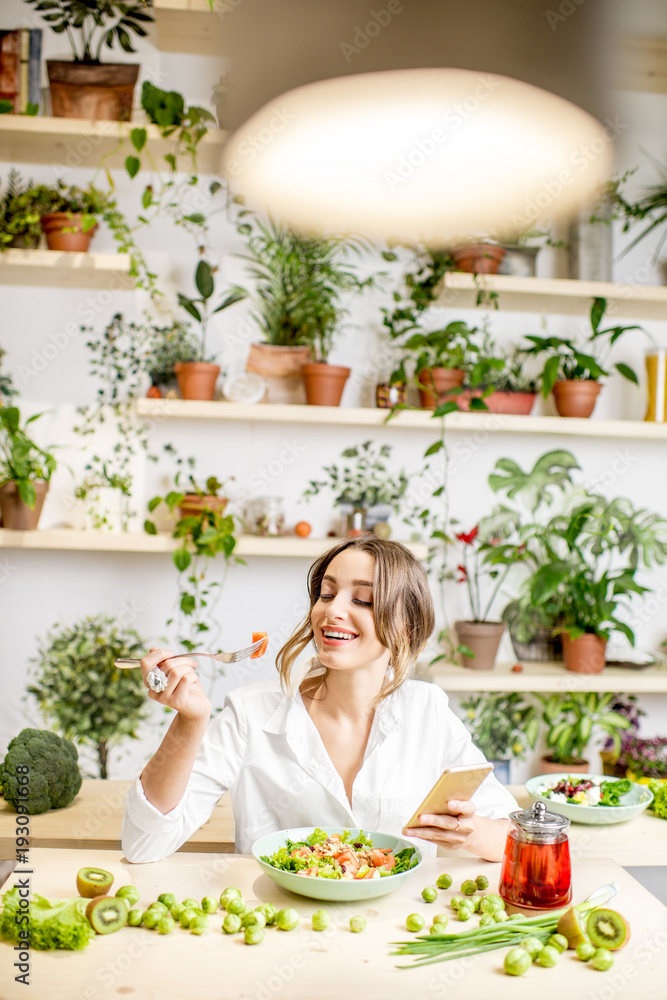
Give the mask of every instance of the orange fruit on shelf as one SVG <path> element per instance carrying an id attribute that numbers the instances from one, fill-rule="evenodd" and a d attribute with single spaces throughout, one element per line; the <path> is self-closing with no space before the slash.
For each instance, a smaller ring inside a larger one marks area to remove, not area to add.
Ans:
<path id="1" fill-rule="evenodd" d="M 310 534 L 312 529 L 310 524 L 306 521 L 301 521 L 296 524 L 294 530 L 295 534 L 301 537 L 306 537 Z"/>
<path id="2" fill-rule="evenodd" d="M 258 658 L 264 655 L 268 645 L 268 637 L 266 632 L 252 632 L 252 643 L 254 643 L 261 639 L 265 640 L 258 650 L 251 654 L 250 658 Z"/>

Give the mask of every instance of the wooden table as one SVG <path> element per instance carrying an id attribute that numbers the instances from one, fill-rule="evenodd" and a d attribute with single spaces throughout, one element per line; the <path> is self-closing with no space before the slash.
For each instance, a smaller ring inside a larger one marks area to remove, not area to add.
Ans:
<path id="1" fill-rule="evenodd" d="M 608 881 L 616 880 L 620 892 L 613 902 L 631 923 L 632 939 L 607 973 L 597 972 L 566 951 L 555 970 L 534 966 L 519 980 L 501 971 L 505 949 L 468 959 L 401 971 L 395 965 L 413 963 L 411 958 L 390 957 L 391 943 L 412 938 L 403 921 L 410 912 L 420 912 L 429 920 L 434 913 L 450 910 L 448 900 L 463 879 L 484 873 L 495 888 L 500 865 L 466 860 L 425 859 L 422 868 L 391 894 L 365 903 L 329 904 L 294 895 L 278 888 L 249 856 L 178 853 L 161 862 L 130 866 L 118 851 L 35 849 L 30 850 L 31 890 L 55 898 L 75 895 L 75 872 L 85 864 L 109 869 L 116 877 L 116 885 L 135 883 L 145 905 L 166 890 L 180 897 L 218 895 L 226 885 L 237 885 L 248 902 L 271 901 L 277 906 L 294 906 L 302 916 L 299 927 L 289 934 L 269 927 L 263 943 L 250 949 L 239 935 L 227 936 L 220 932 L 221 913 L 211 916 L 209 930 L 200 938 L 178 928 L 167 937 L 140 927 L 93 939 L 84 952 L 32 952 L 30 956 L 30 988 L 14 982 L 16 954 L 9 943 L 0 943 L 0 978 L 2 1000 L 25 1000 L 26 996 L 56 1000 L 183 1000 L 190 997 L 211 1000 L 358 1000 L 424 1000 L 428 998 L 533 997 L 556 1000 L 568 995 L 578 998 L 613 996 L 622 1000 L 664 1000 L 667 977 L 667 909 L 614 862 L 599 860 L 573 863 L 574 894 L 578 901 Z M 434 906 L 421 901 L 420 890 L 447 869 L 454 878 L 453 889 L 443 892 Z M 320 907 L 330 911 L 331 925 L 325 932 L 312 932 L 310 917 Z M 349 931 L 349 917 L 361 913 L 368 920 L 365 932 L 356 935 Z M 451 925 L 455 931 L 465 926 L 456 922 Z"/>
<path id="2" fill-rule="evenodd" d="M 31 845 L 36 847 L 75 848 L 91 845 L 101 849 L 120 850 L 121 831 L 126 795 L 133 782 L 116 780 L 86 779 L 74 801 L 68 807 L 31 817 L 30 822 Z M 193 851 L 233 853 L 235 849 L 234 821 L 230 797 L 225 794 L 208 821 L 192 836 L 183 849 Z M 4 804 L 0 809 L 0 857 L 15 857 L 15 813 Z"/>
<path id="3" fill-rule="evenodd" d="M 100 849 L 119 849 L 125 798 L 131 781 L 84 780 L 80 794 L 70 806 L 31 818 L 32 845 L 37 847 L 74 848 L 90 845 Z M 601 827 L 573 823 L 569 830 L 571 854 L 573 858 L 610 858 L 621 865 L 663 865 L 667 863 L 667 822 L 645 811 L 630 822 Z M 234 820 L 229 796 L 225 794 L 207 822 L 183 846 L 182 850 L 210 853 L 234 853 Z M 14 815 L 6 806 L 0 809 L 0 857 L 15 857 Z M 530 806 L 530 799 L 523 786 L 509 786 L 522 809 Z M 451 852 L 441 852 L 442 856 L 456 856 Z"/>

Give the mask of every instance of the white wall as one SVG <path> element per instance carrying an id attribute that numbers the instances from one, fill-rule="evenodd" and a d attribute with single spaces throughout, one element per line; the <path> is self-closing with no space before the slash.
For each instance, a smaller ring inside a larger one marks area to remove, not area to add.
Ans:
<path id="1" fill-rule="evenodd" d="M 165 641 L 166 625 L 176 599 L 176 574 L 168 556 L 2 551 L 0 565 L 6 568 L 0 593 L 3 626 L 0 659 L 0 748 L 26 724 L 43 724 L 24 698 L 27 668 L 38 641 L 53 624 L 103 612 L 129 620 L 152 643 Z M 85 335 L 73 336 L 40 371 L 38 356 L 51 337 L 92 310 L 99 332 L 116 310 L 139 320 L 143 302 L 133 293 L 106 293 L 2 286 L 2 343 L 7 350 L 6 367 L 15 376 L 24 412 L 50 411 L 34 428 L 40 442 L 72 445 L 62 456 L 78 473 L 87 455 L 71 432 L 76 405 L 92 401 L 97 386 L 88 375 Z M 182 454 L 195 454 L 202 474 L 234 475 L 238 491 L 282 453 L 294 455 L 266 490 L 284 497 L 288 526 L 305 517 L 319 538 L 336 524 L 325 495 L 306 507 L 298 499 L 308 480 L 349 445 L 369 438 L 393 444 L 396 466 L 419 470 L 423 453 L 435 434 L 388 428 L 372 433 L 363 429 L 307 426 L 189 423 L 174 421 L 155 426 L 150 433 L 152 451 L 171 440 Z M 471 434 L 452 436 L 451 511 L 469 529 L 494 500 L 485 480 L 498 457 L 509 455 L 525 467 L 548 449 L 561 446 L 574 451 L 589 484 L 601 479 L 611 495 L 620 494 L 667 516 L 667 470 L 664 444 Z M 254 559 L 229 571 L 220 612 L 222 648 L 233 649 L 248 643 L 252 629 L 271 634 L 273 654 L 298 620 L 303 607 L 307 560 Z M 380 305 L 389 303 L 392 282 L 387 280 L 385 292 L 372 293 L 354 307 L 353 324 L 342 335 L 330 360 L 351 365 L 355 371 L 342 400 L 345 405 L 369 405 L 382 351 Z M 623 127 L 615 144 L 619 169 L 642 162 L 642 184 L 654 180 L 641 149 L 667 160 L 664 131 L 667 96 L 618 94 L 617 105 Z M 210 105 L 210 90 L 220 74 L 216 59 L 162 53 L 147 42 L 139 45 L 143 79 L 180 90 L 190 102 Z M 142 246 L 160 268 L 165 281 L 189 294 L 195 260 L 190 240 L 165 223 L 141 235 Z M 250 336 L 246 307 L 240 306 L 216 318 L 210 342 L 228 372 L 243 370 Z M 596 417 L 643 418 L 643 394 L 619 378 L 611 379 L 598 402 Z M 232 255 L 239 247 L 234 229 L 218 215 L 213 235 L 223 280 L 241 277 L 239 262 Z M 61 468 L 48 497 L 41 524 L 44 529 L 64 523 L 73 489 L 72 477 Z M 503 344 L 540 330 L 540 315 L 492 313 L 491 329 Z M 156 746 L 157 734 L 147 729 L 145 739 L 112 756 L 110 774 L 118 778 L 132 776 Z M 269 657 L 229 668 L 216 685 L 214 702 L 220 705 L 226 689 L 272 674 L 273 659 Z M 164 489 L 166 467 L 139 466 L 136 501 L 141 523 L 145 499 Z M 648 283 L 658 283 L 657 272 L 647 264 L 647 248 L 639 248 L 615 266 L 619 281 L 634 273 Z M 649 715 L 642 727 L 646 735 L 666 732 L 667 697 L 651 696 L 641 700 Z M 639 648 L 655 648 L 667 635 L 662 609 L 636 630 Z M 145 176 L 131 182 L 118 170 L 114 174 L 123 209 L 131 216 L 136 213 Z M 644 337 L 631 334 L 618 345 L 614 356 L 643 370 Z M 563 252 L 544 251 L 537 260 L 540 275 L 564 274 Z M 3 25 L 16 25 L 25 21 L 26 7 L 17 0 L 3 3 Z M 548 319 L 549 331 L 558 333 L 586 327 L 586 318 L 553 317 Z M 464 589 L 451 585 L 447 600 L 450 622 L 463 610 Z M 54 179 L 53 167 L 20 166 L 24 175 L 38 181 Z M 44 33 L 46 56 L 65 56 L 61 37 Z M 645 323 L 659 344 L 667 346 L 667 315 L 664 322 Z M 112 250 L 112 239 L 104 230 L 95 237 L 94 250 Z M 86 183 L 92 172 L 78 169 L 66 172 L 68 182 Z M 447 309 L 437 321 L 463 317 L 473 322 L 477 314 Z M 665 570 L 642 577 L 655 587 Z M 394 537 L 407 537 L 409 529 L 397 522 Z M 539 402 L 539 411 L 552 413 L 551 402 Z M 10 166 L 0 163 L 0 176 L 5 178 Z M 512 656 L 507 643 L 500 658 Z M 165 720 L 156 709 L 155 721 Z"/>

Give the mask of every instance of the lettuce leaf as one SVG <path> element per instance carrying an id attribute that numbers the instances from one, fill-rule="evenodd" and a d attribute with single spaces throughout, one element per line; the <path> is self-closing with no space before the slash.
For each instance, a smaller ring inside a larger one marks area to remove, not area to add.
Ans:
<path id="1" fill-rule="evenodd" d="M 84 899 L 65 899 L 51 901 L 42 896 L 34 894 L 28 910 L 20 910 L 18 888 L 14 887 L 2 895 L 3 910 L 0 916 L 0 938 L 20 944 L 26 944 L 25 939 L 19 936 L 21 931 L 28 931 L 30 935 L 29 942 L 30 947 L 39 950 L 82 950 L 96 934 L 84 914 L 88 900 Z M 19 922 L 21 914 L 29 914 L 29 922 Z"/>

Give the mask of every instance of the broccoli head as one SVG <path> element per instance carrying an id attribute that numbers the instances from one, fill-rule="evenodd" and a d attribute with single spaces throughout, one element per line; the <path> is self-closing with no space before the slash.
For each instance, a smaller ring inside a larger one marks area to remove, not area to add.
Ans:
<path id="1" fill-rule="evenodd" d="M 4 761 L 0 765 L 0 783 L 2 795 L 7 803 L 16 809 L 19 803 L 24 804 L 28 814 L 35 815 L 53 809 L 65 807 L 73 800 L 81 788 L 82 780 L 78 765 L 78 751 L 73 742 L 50 731 L 27 728 L 10 741 Z M 20 794 L 27 789 L 27 794 Z"/>

